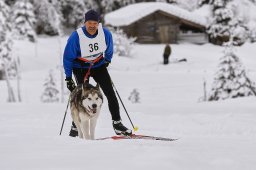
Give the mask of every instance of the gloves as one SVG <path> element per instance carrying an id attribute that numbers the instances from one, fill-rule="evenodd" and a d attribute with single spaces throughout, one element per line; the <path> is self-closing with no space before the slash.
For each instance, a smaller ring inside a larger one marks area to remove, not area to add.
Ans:
<path id="1" fill-rule="evenodd" d="M 74 82 L 71 77 L 67 77 L 65 80 L 67 85 L 67 87 L 70 91 L 71 93 L 76 87 L 76 86 Z"/>
<path id="2" fill-rule="evenodd" d="M 109 67 L 110 61 L 105 60 L 105 66 L 107 69 L 108 65 Z"/>

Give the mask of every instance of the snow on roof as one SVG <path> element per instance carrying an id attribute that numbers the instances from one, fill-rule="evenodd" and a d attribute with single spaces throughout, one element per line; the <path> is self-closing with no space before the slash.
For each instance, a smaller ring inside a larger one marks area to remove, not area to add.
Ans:
<path id="1" fill-rule="evenodd" d="M 160 2 L 144 2 L 142 3 L 138 3 L 126 6 L 115 11 L 109 13 L 105 15 L 105 23 L 114 26 L 126 26 L 131 24 L 142 18 L 159 10 L 178 17 L 189 21 L 203 26 L 207 26 L 207 18 L 193 13 L 181 8 L 174 5 L 169 4 Z"/>

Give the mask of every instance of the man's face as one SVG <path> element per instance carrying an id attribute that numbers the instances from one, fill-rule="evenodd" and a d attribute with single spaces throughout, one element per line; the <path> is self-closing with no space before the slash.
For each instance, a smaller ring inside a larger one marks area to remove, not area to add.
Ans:
<path id="1" fill-rule="evenodd" d="M 85 24 L 86 29 L 89 34 L 94 35 L 96 32 L 98 28 L 99 23 L 96 21 L 88 20 L 90 21 L 86 21 Z"/>

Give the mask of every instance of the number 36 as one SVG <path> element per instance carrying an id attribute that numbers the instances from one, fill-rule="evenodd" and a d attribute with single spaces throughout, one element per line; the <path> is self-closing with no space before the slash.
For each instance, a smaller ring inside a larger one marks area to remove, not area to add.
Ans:
<path id="1" fill-rule="evenodd" d="M 98 44 L 99 43 L 94 43 L 96 44 L 89 44 L 90 50 L 90 52 L 97 51 L 99 49 Z"/>

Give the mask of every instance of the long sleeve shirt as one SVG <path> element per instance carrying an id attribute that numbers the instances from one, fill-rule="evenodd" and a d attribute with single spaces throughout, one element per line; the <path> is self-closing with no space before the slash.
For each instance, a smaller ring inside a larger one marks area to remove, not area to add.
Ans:
<path id="1" fill-rule="evenodd" d="M 82 66 L 80 62 L 76 60 L 77 58 L 81 57 L 81 53 L 79 37 L 77 31 L 74 31 L 70 36 L 68 40 L 64 51 L 63 60 L 63 64 L 65 72 L 66 77 L 72 77 L 72 68 L 88 68 L 89 66 L 89 64 L 83 64 Z M 104 60 L 102 60 L 93 65 L 92 68 L 96 68 L 106 63 L 104 61 L 111 62 L 113 54 L 113 41 L 111 32 L 105 28 L 103 28 L 105 39 L 106 45 L 107 47 L 104 53 Z M 90 35 L 86 30 L 85 26 L 83 26 L 82 29 L 85 35 L 86 36 L 90 38 L 94 38 L 98 35 L 97 34 L 93 35 Z"/>

